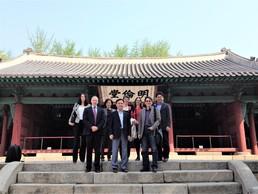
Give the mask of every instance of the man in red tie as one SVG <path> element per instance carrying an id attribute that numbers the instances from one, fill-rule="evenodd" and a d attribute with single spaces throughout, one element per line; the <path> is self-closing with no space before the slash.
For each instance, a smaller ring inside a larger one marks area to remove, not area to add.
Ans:
<path id="1" fill-rule="evenodd" d="M 105 119 L 104 110 L 96 105 L 98 105 L 98 97 L 94 95 L 91 99 L 91 106 L 85 109 L 83 114 L 84 130 L 83 132 L 86 137 L 87 157 L 87 162 L 85 171 L 90 173 L 92 166 L 92 155 L 93 149 L 94 147 L 95 154 L 95 158 L 94 162 L 95 172 L 99 173 L 100 171 L 100 157 L 101 137 L 103 128 L 105 121 Z"/>

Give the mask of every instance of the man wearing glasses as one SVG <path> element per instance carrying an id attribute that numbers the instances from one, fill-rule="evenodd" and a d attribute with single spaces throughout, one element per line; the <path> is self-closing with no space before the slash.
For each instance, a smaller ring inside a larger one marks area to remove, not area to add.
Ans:
<path id="1" fill-rule="evenodd" d="M 156 131 L 160 123 L 161 118 L 160 117 L 160 113 L 158 109 L 157 111 L 153 105 L 153 101 L 151 97 L 146 97 L 144 102 L 146 107 L 147 108 L 143 108 L 140 114 L 139 125 L 138 132 L 138 136 L 142 141 L 142 151 L 143 163 L 143 167 L 141 170 L 142 172 L 146 171 L 150 171 L 150 166 L 149 161 L 148 150 L 150 146 L 152 153 L 152 163 L 151 168 L 152 166 L 152 172 L 157 172 L 158 164 L 157 165 L 158 158 L 158 154 L 155 136 Z"/>

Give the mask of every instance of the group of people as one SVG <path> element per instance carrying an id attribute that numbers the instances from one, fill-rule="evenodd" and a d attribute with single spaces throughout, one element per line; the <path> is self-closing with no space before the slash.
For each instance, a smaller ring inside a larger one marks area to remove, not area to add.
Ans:
<path id="1" fill-rule="evenodd" d="M 165 163 L 169 157 L 169 143 L 168 134 L 170 127 L 171 115 L 170 106 L 166 103 L 164 103 L 164 96 L 162 92 L 158 92 L 156 95 L 156 102 L 150 97 L 145 97 L 144 101 L 139 97 L 136 98 L 134 104 L 130 104 L 128 96 L 121 99 L 116 99 L 114 108 L 112 99 L 106 99 L 103 107 L 98 106 L 98 97 L 94 95 L 91 99 L 91 104 L 88 105 L 85 94 L 81 94 L 78 100 L 74 105 L 69 121 L 69 125 L 72 126 L 74 134 L 73 157 L 73 162 L 76 163 L 78 159 L 78 150 L 80 147 L 79 156 L 80 162 L 84 162 L 86 157 L 86 172 L 90 172 L 92 169 L 92 153 L 95 152 L 94 165 L 95 172 L 99 173 L 101 171 L 100 164 L 100 160 L 104 160 L 105 147 L 107 146 L 108 150 L 107 155 L 107 159 L 112 161 L 112 168 L 114 173 L 118 173 L 118 154 L 120 151 L 121 163 L 120 167 L 122 172 L 128 172 L 128 159 L 130 155 L 130 147 L 135 146 L 137 155 L 136 160 L 140 160 L 140 148 L 142 156 L 143 166 L 142 171 L 148 171 L 157 172 L 158 166 L 158 161 L 163 160 Z M 163 140 L 161 144 L 157 144 L 155 136 L 158 130 L 162 131 Z M 149 163 L 149 148 L 151 148 L 152 158 L 152 164 Z"/>

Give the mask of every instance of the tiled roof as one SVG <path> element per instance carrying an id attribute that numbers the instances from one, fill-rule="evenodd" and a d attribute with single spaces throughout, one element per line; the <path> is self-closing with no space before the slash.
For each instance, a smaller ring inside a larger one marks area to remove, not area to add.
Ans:
<path id="1" fill-rule="evenodd" d="M 30 80 L 35 79 L 69 79 L 76 79 L 87 80 L 88 84 L 92 80 L 131 80 L 143 80 L 156 79 L 170 81 L 183 79 L 184 80 L 195 78 L 200 79 L 213 78 L 228 78 L 233 79 L 241 77 L 242 78 L 248 78 L 252 77 L 254 79 L 258 78 L 258 64 L 256 61 L 247 59 L 237 55 L 228 50 L 222 50 L 221 52 L 207 55 L 190 56 L 166 58 L 84 58 L 62 57 L 34 54 L 32 53 L 23 55 L 9 62 L 0 63 L 0 81 L 18 79 L 26 79 Z"/>

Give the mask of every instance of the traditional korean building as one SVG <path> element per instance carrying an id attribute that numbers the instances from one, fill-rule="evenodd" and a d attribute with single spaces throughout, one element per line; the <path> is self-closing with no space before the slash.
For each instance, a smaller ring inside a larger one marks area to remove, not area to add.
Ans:
<path id="1" fill-rule="evenodd" d="M 11 143 L 21 145 L 24 153 L 30 154 L 40 152 L 58 152 L 67 153 L 71 152 L 72 142 L 72 131 L 68 124 L 68 119 L 73 105 L 77 100 L 77 96 L 82 92 L 86 93 L 89 98 L 94 95 L 99 95 L 101 103 L 107 97 L 114 99 L 126 94 L 133 98 L 137 96 L 143 97 L 147 95 L 154 96 L 155 91 L 162 91 L 165 95 L 165 101 L 172 106 L 172 127 L 170 131 L 170 142 L 171 152 L 184 153 L 195 153 L 201 151 L 220 152 L 224 154 L 245 153 L 258 154 L 256 129 L 258 121 L 258 89 L 258 63 L 254 57 L 247 59 L 236 54 L 227 49 L 223 49 L 219 52 L 212 54 L 166 58 L 80 58 L 53 56 L 38 54 L 25 50 L 23 55 L 13 60 L 0 63 L 0 155 L 3 155 Z"/>

